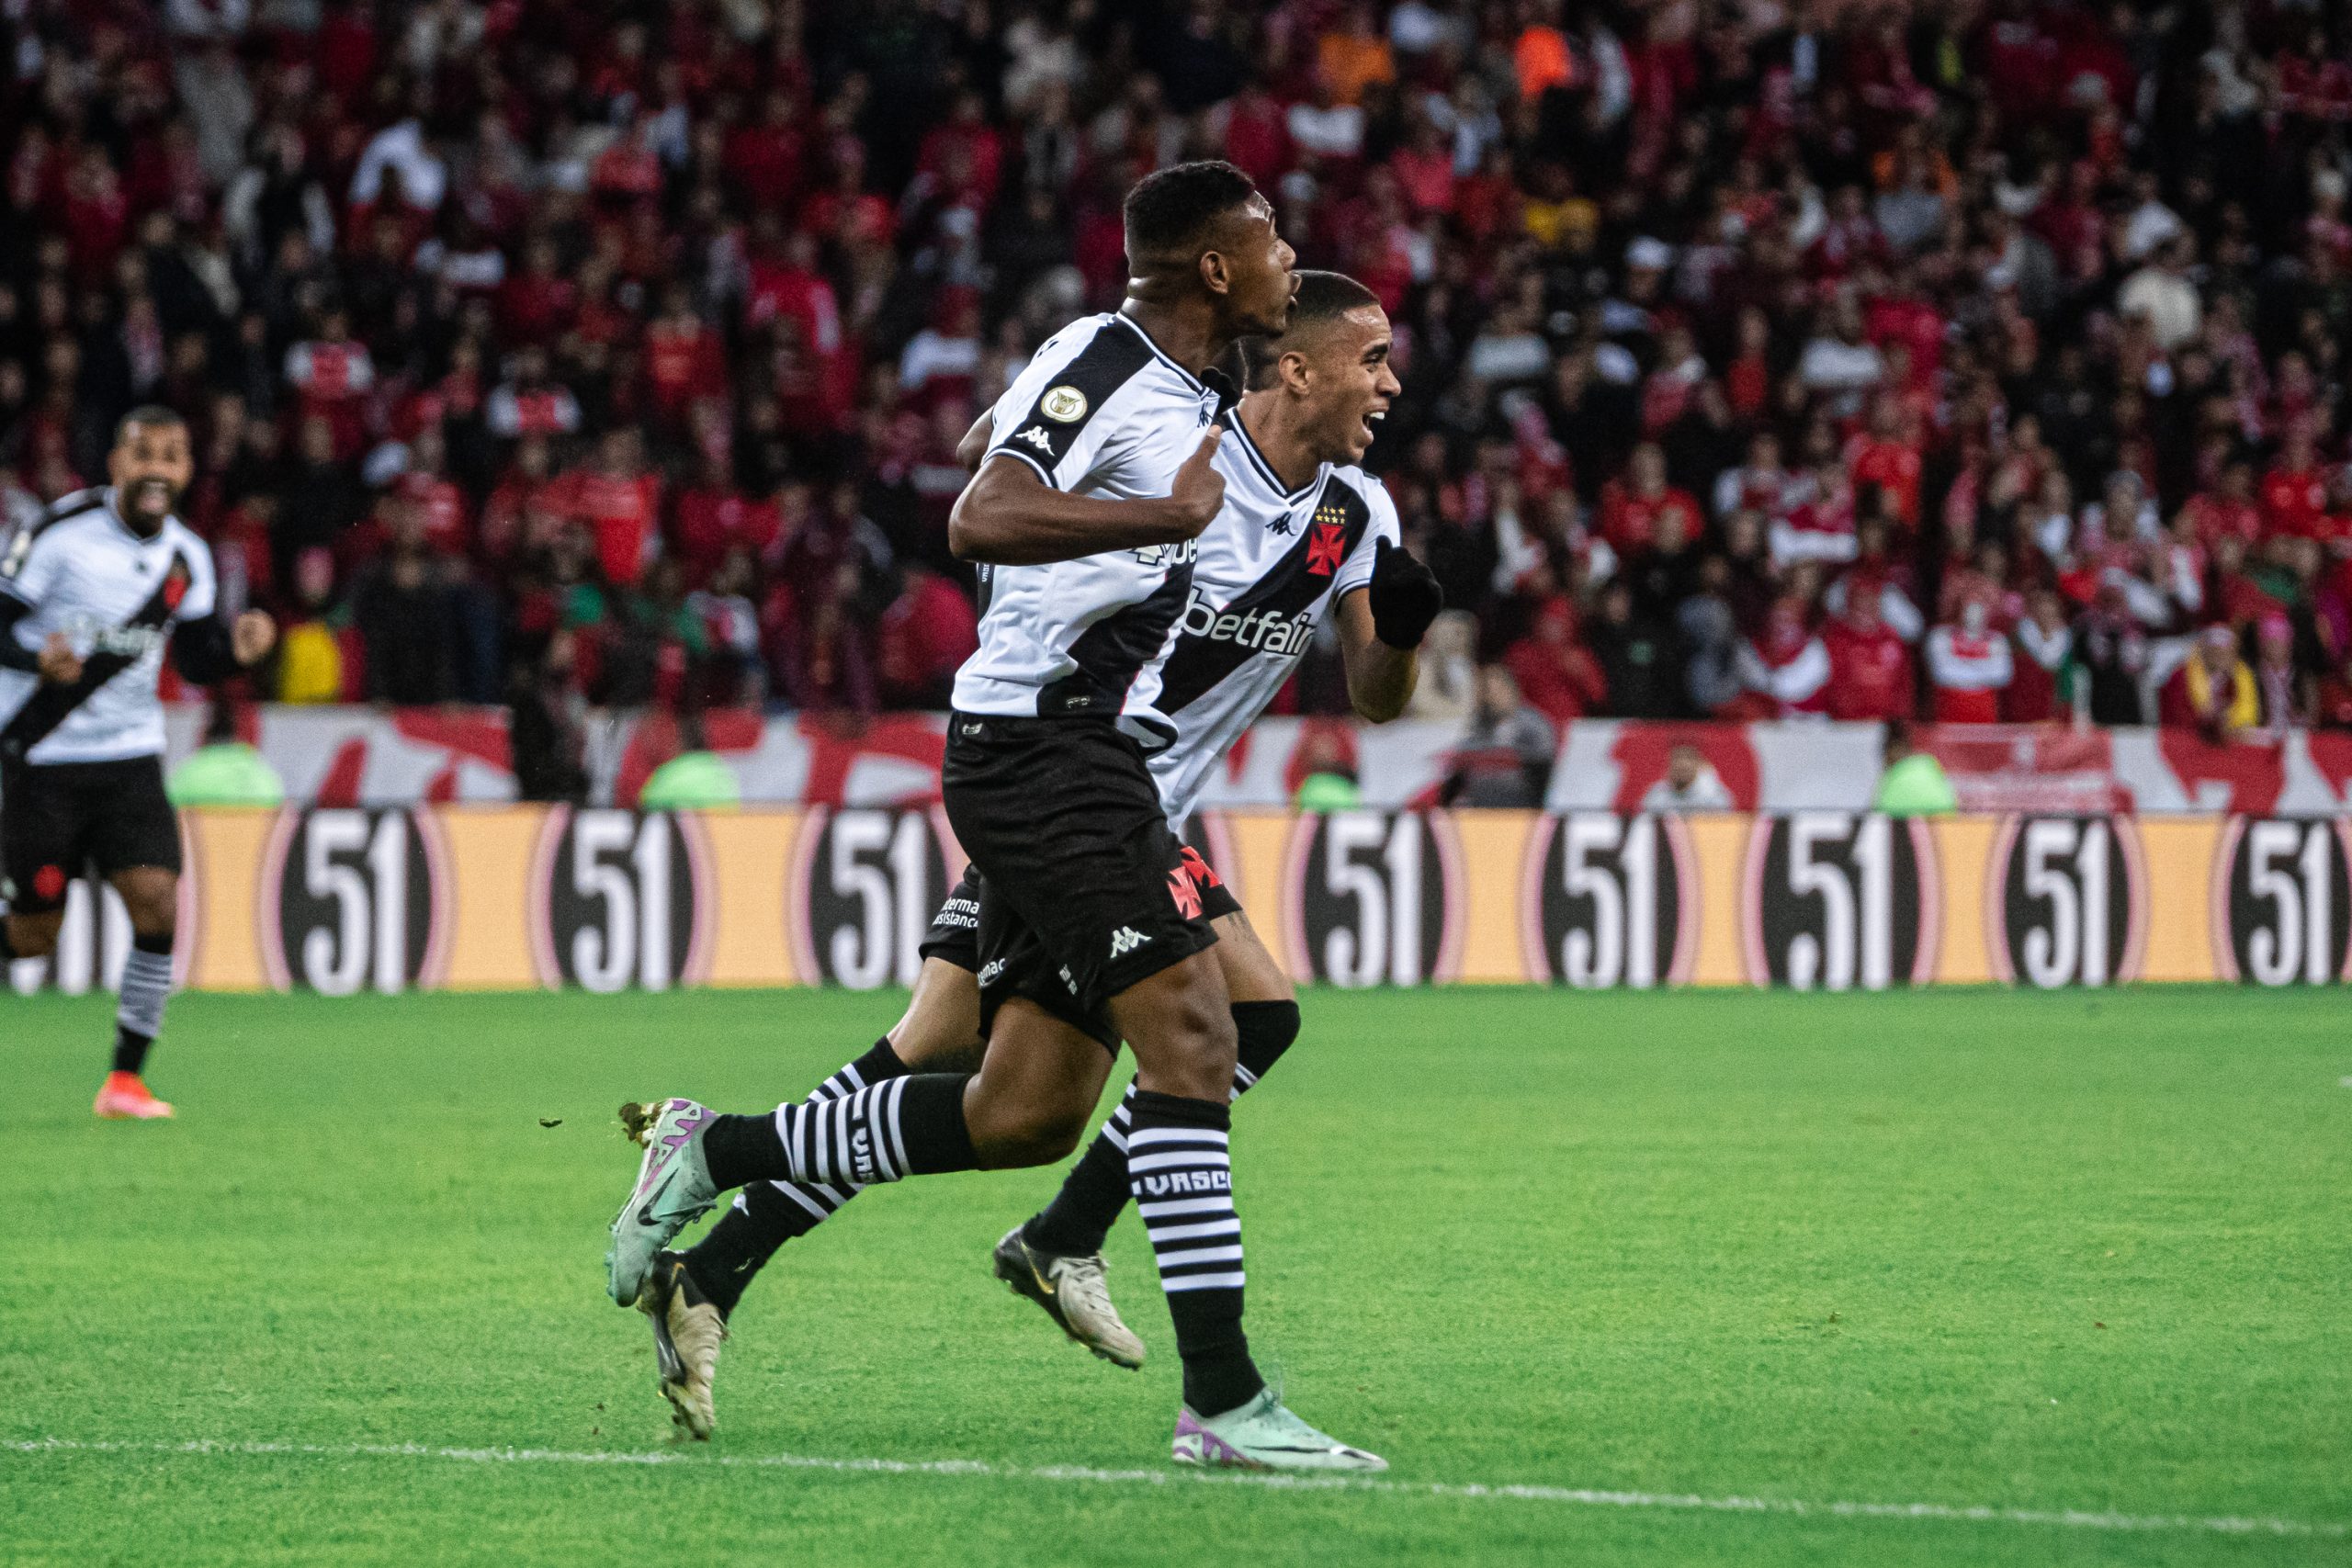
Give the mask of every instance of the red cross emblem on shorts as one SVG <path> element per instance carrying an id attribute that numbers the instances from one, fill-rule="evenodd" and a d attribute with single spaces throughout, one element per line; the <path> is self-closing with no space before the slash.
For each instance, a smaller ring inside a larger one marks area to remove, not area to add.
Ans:
<path id="1" fill-rule="evenodd" d="M 1198 919 L 1202 912 L 1202 898 L 1188 867 L 1181 866 L 1168 872 L 1168 883 L 1172 900 L 1180 913 L 1186 919 Z"/>
<path id="2" fill-rule="evenodd" d="M 1315 524 L 1308 541 L 1307 570 L 1311 575 L 1326 577 L 1332 575 L 1340 563 L 1345 550 L 1344 528 L 1340 524 Z"/>

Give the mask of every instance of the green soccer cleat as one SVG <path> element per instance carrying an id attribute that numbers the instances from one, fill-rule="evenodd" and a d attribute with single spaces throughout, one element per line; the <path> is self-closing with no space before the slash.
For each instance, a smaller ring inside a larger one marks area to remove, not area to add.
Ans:
<path id="1" fill-rule="evenodd" d="M 1270 1387 L 1246 1404 L 1215 1417 L 1202 1418 L 1182 1406 L 1172 1440 L 1172 1458 L 1179 1463 L 1261 1470 L 1374 1472 L 1385 1471 L 1388 1463 L 1382 1457 L 1342 1443 L 1313 1427 L 1282 1404 Z"/>
<path id="2" fill-rule="evenodd" d="M 714 1122 L 716 1113 L 695 1101 L 675 1098 L 646 1104 L 626 1103 L 619 1111 L 625 1132 L 646 1148 L 636 1184 L 611 1226 L 612 1240 L 605 1258 L 610 1294 L 619 1306 L 634 1305 L 658 1253 L 688 1224 L 713 1207 L 718 1195 L 701 1149 L 701 1134 Z"/>

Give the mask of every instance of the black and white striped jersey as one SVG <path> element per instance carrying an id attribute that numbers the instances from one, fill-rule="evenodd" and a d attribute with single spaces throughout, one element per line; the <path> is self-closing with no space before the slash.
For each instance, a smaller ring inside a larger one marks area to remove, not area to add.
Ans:
<path id="1" fill-rule="evenodd" d="M 1188 592 L 1169 640 L 1136 687 L 1174 728 L 1175 739 L 1148 759 L 1171 824 L 1183 822 L 1215 763 L 1261 714 L 1294 671 L 1321 621 L 1346 593 L 1369 582 L 1377 538 L 1400 542 L 1397 513 L 1384 486 L 1358 468 L 1325 465 L 1299 490 L 1287 490 L 1250 438 L 1237 410 L 1224 416 L 1231 430 L 1214 459 L 1227 484 L 1222 511 L 1201 537 Z"/>
<path id="2" fill-rule="evenodd" d="M 979 648 L 958 671 L 953 706 L 966 713 L 1052 716 L 1091 714 L 1114 716 L 1149 750 L 1164 743 L 1172 731 L 1136 679 L 1162 647 L 1187 598 L 1197 547 L 1196 542 L 1103 553 L 1053 564 L 982 567 Z M 1113 499 L 1163 498 L 1219 408 L 1219 394 L 1169 357 L 1129 318 L 1109 312 L 1072 322 L 1043 344 L 995 406 L 989 459 L 1007 455 L 1032 467 L 1047 484 L 1069 492 Z"/>
<path id="3" fill-rule="evenodd" d="M 110 489 L 96 488 L 69 494 L 0 544 L 0 592 L 28 607 L 12 629 L 20 647 L 38 651 L 52 634 L 63 634 L 84 662 L 82 678 L 69 686 L 44 682 L 33 672 L 0 666 L 0 757 L 40 764 L 113 761 L 162 753 L 165 732 L 156 682 L 172 626 L 213 615 L 217 590 L 213 560 L 206 542 L 172 516 L 152 539 L 140 536 L 117 514 Z"/>

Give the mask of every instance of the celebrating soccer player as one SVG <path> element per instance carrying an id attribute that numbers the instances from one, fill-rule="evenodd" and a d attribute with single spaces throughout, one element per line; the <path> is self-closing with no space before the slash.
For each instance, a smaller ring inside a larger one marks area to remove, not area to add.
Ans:
<path id="1" fill-rule="evenodd" d="M 1391 340 L 1387 320 L 1371 292 L 1337 274 L 1302 273 L 1287 333 L 1243 342 L 1250 395 L 1226 419 L 1233 433 L 1215 458 L 1227 488 L 1220 516 L 1202 536 L 1189 594 L 1171 637 L 1144 673 L 1176 736 L 1148 761 L 1171 829 L 1184 819 L 1213 763 L 1264 708 L 1294 670 L 1318 624 L 1336 604 L 1350 688 L 1358 714 L 1376 723 L 1396 716 L 1412 689 L 1413 651 L 1441 604 L 1433 579 L 1396 544 L 1396 518 L 1384 489 L 1356 468 L 1398 386 L 1386 362 Z M 752 1276 L 786 1239 L 807 1233 L 857 1190 L 854 1184 L 754 1183 L 691 1254 L 663 1253 L 644 1303 L 654 1320 L 665 1392 L 690 1429 L 707 1434 L 712 1416 L 711 1379 L 726 1319 Z M 1140 1365 L 1145 1348 L 1120 1320 L 1103 1287 L 1101 1241 L 1132 1192 L 1126 1156 L 1135 1114 L 1132 1090 L 1046 1212 L 1004 1236 L 993 1258 L 999 1276 L 1045 1308 L 1073 1337 L 1118 1365 Z M 979 1015 L 978 933 L 982 878 L 969 873 L 933 921 L 913 1003 L 892 1032 L 817 1092 L 824 1100 L 914 1071 L 937 1071 L 973 1048 Z M 1211 868 L 1190 856 L 1191 885 L 1214 929 L 1238 1044 L 1231 1093 L 1255 1083 L 1296 1037 L 1299 1015 L 1289 980 Z M 1212 1253 L 1238 1245 L 1238 1221 L 1225 1213 L 1162 1219 L 1154 1236 Z M 1058 1118 L 1072 1138 L 1096 1100 L 1111 1058 L 1100 1055 L 1100 1070 L 1069 1083 Z"/>
<path id="2" fill-rule="evenodd" d="M 169 1118 L 174 1107 L 151 1094 L 141 1074 L 171 992 L 181 848 L 176 820 L 165 795 L 160 759 L 165 739 L 156 684 L 167 640 L 179 673 L 198 684 L 219 681 L 265 658 L 276 637 L 271 618 L 255 611 L 226 622 L 217 610 L 214 565 L 208 546 L 172 513 L 193 472 L 188 430 L 176 413 L 149 406 L 123 418 L 108 458 L 108 486 L 69 494 L 8 538 L 0 554 L 0 889 L 9 910 L 0 924 L 0 959 L 45 956 L 55 947 L 68 883 L 90 865 L 121 895 L 134 933 L 120 983 L 113 1066 L 93 1105 L 100 1118 Z"/>

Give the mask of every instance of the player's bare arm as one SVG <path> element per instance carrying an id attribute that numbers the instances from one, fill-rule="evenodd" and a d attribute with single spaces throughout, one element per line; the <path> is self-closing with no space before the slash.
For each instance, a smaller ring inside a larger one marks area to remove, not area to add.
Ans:
<path id="1" fill-rule="evenodd" d="M 1196 538 L 1214 520 L 1224 497 L 1224 482 L 1211 465 L 1222 431 L 1212 425 L 1191 457 L 1180 468 L 1169 497 L 1114 500 L 1066 493 L 1045 483 L 1027 464 L 1002 456 L 988 463 L 959 496 L 949 521 L 949 547 L 960 558 L 999 565 L 1035 565 L 1117 550 L 1182 543 Z"/>

